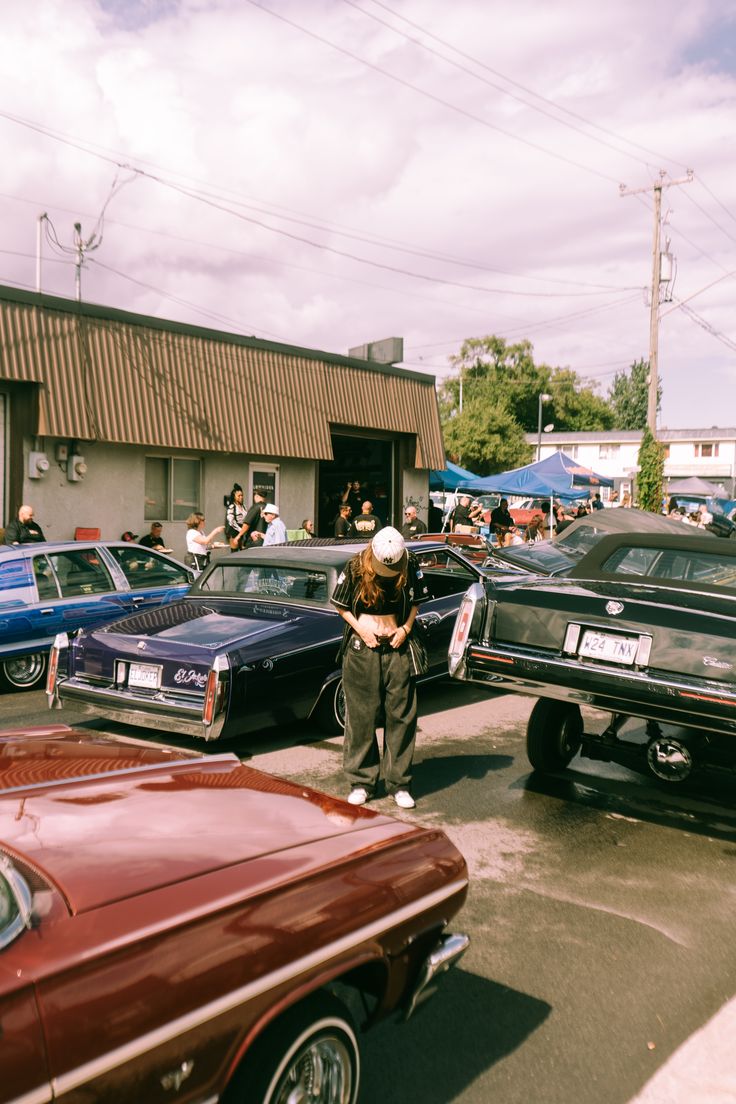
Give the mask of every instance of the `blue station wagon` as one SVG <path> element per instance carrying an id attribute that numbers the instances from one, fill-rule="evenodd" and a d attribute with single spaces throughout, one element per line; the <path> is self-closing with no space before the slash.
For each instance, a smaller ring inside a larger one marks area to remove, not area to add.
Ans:
<path id="1" fill-rule="evenodd" d="M 182 596 L 189 589 L 194 577 L 190 569 L 178 561 L 150 549 L 126 542 L 83 542 L 76 541 L 0 546 L 0 684 L 4 689 L 19 690 L 36 688 L 44 679 L 50 647 L 59 632 L 72 634 L 82 628 L 92 628 L 130 613 L 159 606 Z"/>

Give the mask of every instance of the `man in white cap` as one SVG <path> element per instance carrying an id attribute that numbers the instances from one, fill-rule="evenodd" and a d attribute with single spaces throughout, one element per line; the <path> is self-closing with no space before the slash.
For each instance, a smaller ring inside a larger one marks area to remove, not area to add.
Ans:
<path id="1" fill-rule="evenodd" d="M 410 789 L 417 716 L 415 679 L 427 670 L 427 655 L 414 630 L 418 605 L 430 597 L 416 557 L 408 553 L 401 533 L 391 526 L 381 529 L 364 549 L 351 559 L 340 576 L 331 599 L 346 624 L 341 649 L 346 710 L 344 749 L 344 769 L 351 788 L 347 801 L 358 806 L 374 797 L 381 771 L 381 759 L 376 732 L 380 715 L 384 716 L 383 773 L 386 789 L 400 808 L 409 810 L 416 805 Z"/>
<path id="2" fill-rule="evenodd" d="M 262 542 L 264 547 L 267 546 L 286 543 L 287 539 L 287 534 L 285 525 L 279 515 L 279 511 L 278 506 L 272 503 L 267 503 L 263 509 L 263 516 L 267 523 L 267 528 Z"/>

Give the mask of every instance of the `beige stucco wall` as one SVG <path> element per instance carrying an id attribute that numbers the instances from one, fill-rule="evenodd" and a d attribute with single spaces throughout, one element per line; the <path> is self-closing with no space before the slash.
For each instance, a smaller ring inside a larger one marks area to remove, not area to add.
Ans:
<path id="1" fill-rule="evenodd" d="M 151 523 L 144 520 L 145 455 L 157 455 L 154 450 L 144 450 L 139 447 L 84 443 L 79 449 L 88 468 L 84 478 L 78 482 L 69 482 L 64 465 L 55 460 L 55 441 L 46 438 L 42 446 L 50 462 L 50 469 L 42 479 L 30 479 L 26 470 L 23 501 L 29 503 L 48 540 L 73 540 L 75 527 L 100 527 L 103 540 L 119 539 L 125 529 L 141 535 L 149 531 Z M 229 493 L 234 482 L 240 483 L 248 496 L 249 462 L 257 461 L 267 465 L 279 463 L 279 506 L 287 528 L 297 527 L 305 516 L 314 514 L 317 464 L 313 461 L 247 457 L 233 454 L 209 455 L 202 457 L 202 501 L 199 506 L 205 514 L 208 531 L 224 521 L 223 497 Z M 164 524 L 164 538 L 177 558 L 184 559 L 186 523 L 162 520 Z M 189 457 L 192 453 L 171 451 L 161 455 Z M 24 442 L 26 458 L 33 445 L 30 440 Z"/>

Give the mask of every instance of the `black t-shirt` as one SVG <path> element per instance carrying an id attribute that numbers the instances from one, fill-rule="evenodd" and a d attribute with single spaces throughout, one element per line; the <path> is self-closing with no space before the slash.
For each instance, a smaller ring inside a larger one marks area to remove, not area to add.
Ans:
<path id="1" fill-rule="evenodd" d="M 360 513 L 352 522 L 350 532 L 350 536 L 367 537 L 371 537 L 383 527 L 380 518 L 373 514 L 366 514 Z"/>
<path id="2" fill-rule="evenodd" d="M 418 518 L 417 518 L 410 522 L 407 522 L 402 526 L 401 531 L 402 536 L 406 539 L 411 539 L 420 534 L 427 532 L 427 527 L 425 523 Z"/>
<path id="3" fill-rule="evenodd" d="M 263 517 L 261 512 L 264 504 L 258 503 L 254 503 L 249 509 L 242 524 L 247 524 L 248 528 L 242 539 L 246 543 L 251 540 L 251 532 L 260 532 L 265 533 L 267 528 L 267 523 Z"/>
<path id="4" fill-rule="evenodd" d="M 348 518 L 340 514 L 335 521 L 334 530 L 334 536 L 337 538 L 346 538 L 349 534 L 351 526 Z"/>
<path id="5" fill-rule="evenodd" d="M 490 522 L 491 526 L 497 526 L 503 528 L 510 528 L 514 526 L 514 521 L 508 510 L 499 506 L 492 511 L 490 517 Z"/>
<path id="6" fill-rule="evenodd" d="M 449 519 L 453 526 L 457 526 L 458 524 L 467 525 L 471 524 L 470 519 L 470 506 L 465 506 L 461 504 L 457 504 L 450 514 Z"/>
<path id="7" fill-rule="evenodd" d="M 394 581 L 388 577 L 385 584 L 381 577 L 377 577 L 379 584 L 385 597 L 383 606 L 368 609 L 359 604 L 358 595 L 360 584 L 360 557 L 356 556 L 351 559 L 339 577 L 330 602 L 339 609 L 351 610 L 356 616 L 359 612 L 382 613 L 396 613 L 398 623 L 405 621 L 412 606 L 418 605 L 431 597 L 424 577 L 416 557 L 410 552 L 408 556 L 407 581 L 406 587 L 394 598 Z"/>
<path id="8" fill-rule="evenodd" d="M 166 547 L 161 536 L 154 536 L 150 533 L 143 536 L 138 542 L 142 546 L 154 549 Z"/>

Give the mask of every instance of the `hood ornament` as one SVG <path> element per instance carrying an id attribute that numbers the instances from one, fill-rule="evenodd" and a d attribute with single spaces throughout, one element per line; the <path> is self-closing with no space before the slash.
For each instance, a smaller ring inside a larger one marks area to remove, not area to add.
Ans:
<path id="1" fill-rule="evenodd" d="M 146 641 L 142 640 L 139 640 L 137 644 L 137 648 L 141 650 L 145 650 L 147 646 Z"/>
<path id="2" fill-rule="evenodd" d="M 608 614 L 614 616 L 620 614 L 624 609 L 624 604 L 618 601 L 611 600 L 606 603 L 605 610 Z"/>

